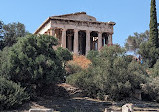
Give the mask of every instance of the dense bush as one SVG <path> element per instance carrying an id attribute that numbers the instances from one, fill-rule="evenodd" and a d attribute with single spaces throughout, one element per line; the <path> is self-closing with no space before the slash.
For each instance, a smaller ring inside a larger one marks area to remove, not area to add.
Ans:
<path id="1" fill-rule="evenodd" d="M 0 75 L 3 74 L 8 74 L 7 64 L 6 64 L 8 61 L 8 51 L 11 49 L 9 47 L 5 47 L 1 52 L 0 50 Z M 7 75 L 6 78 L 8 77 Z"/>
<path id="2" fill-rule="evenodd" d="M 3 62 L 1 66 L 1 74 L 5 77 L 17 83 L 19 83 L 24 87 L 26 87 L 26 90 L 31 93 L 36 93 L 34 92 L 41 94 L 41 89 L 43 89 L 48 86 L 46 85 L 59 83 L 64 80 L 65 71 L 63 66 L 62 65 L 62 61 L 60 58 L 56 53 L 52 47 L 53 45 L 57 45 L 58 43 L 57 41 L 54 37 L 45 35 L 38 35 L 40 36 L 33 35 L 29 35 L 24 38 L 19 39 L 17 43 L 12 46 L 8 51 L 6 56 L 7 60 L 8 61 Z M 2 52 L 2 58 L 3 56 L 4 52 L 3 54 Z"/>
<path id="3" fill-rule="evenodd" d="M 21 86 L 11 81 L 7 80 L 4 77 L 3 79 L 0 75 L 0 110 L 6 109 L 15 108 L 23 103 L 24 101 L 29 100 L 29 97 L 25 91 L 24 93 L 24 89 L 20 87 Z"/>
<path id="4" fill-rule="evenodd" d="M 95 79 L 94 80 L 94 75 L 93 75 L 90 73 L 91 71 L 88 72 L 87 70 L 83 70 L 83 71 L 70 75 L 67 77 L 66 82 L 74 86 L 78 87 L 83 90 L 84 90 L 84 91 L 89 97 L 96 98 L 97 93 L 99 92 L 99 88 L 95 85 L 94 81 Z"/>
<path id="5" fill-rule="evenodd" d="M 156 63 L 159 58 L 159 48 L 156 48 L 153 44 L 149 42 L 146 42 L 141 44 L 138 52 L 141 56 L 143 59 L 145 65 L 147 65 L 147 69 L 149 66 L 149 68 L 153 68 L 154 64 Z"/>
<path id="6" fill-rule="evenodd" d="M 153 77 L 158 77 L 159 75 L 159 60 L 157 60 L 156 64 L 154 66 L 151 70 L 151 73 Z"/>
<path id="7" fill-rule="evenodd" d="M 73 56 L 71 52 L 70 54 L 70 51 L 68 49 L 60 47 L 58 47 L 56 51 L 56 53 L 60 60 L 63 62 L 63 63 L 65 67 L 66 62 L 73 59 Z"/>
<path id="8" fill-rule="evenodd" d="M 93 59 L 93 63 L 92 64 L 88 69 L 81 72 L 76 73 L 67 77 L 67 82 L 74 85 L 75 86 L 77 86 L 86 91 L 87 95 L 93 97 L 102 97 L 102 95 L 108 95 L 115 100 L 120 100 L 126 97 L 130 97 L 130 93 L 132 93 L 137 89 L 141 89 L 140 84 L 145 83 L 145 78 L 147 75 L 147 73 L 142 66 L 138 63 L 130 60 L 128 56 L 125 56 L 125 54 L 124 49 L 123 49 L 118 46 L 113 46 L 111 47 L 106 47 Z"/>
<path id="9" fill-rule="evenodd" d="M 145 97 L 145 100 L 150 100 L 157 101 L 159 104 L 159 77 L 154 77 L 156 78 L 153 77 L 149 78 L 149 79 L 147 83 L 142 85 L 143 95 L 144 97 L 145 95 L 144 99 Z"/>
<path id="10" fill-rule="evenodd" d="M 87 57 L 90 61 L 91 60 L 92 63 L 94 63 L 94 60 L 95 62 L 99 53 L 99 51 L 92 50 L 88 52 Z"/>
<path id="11" fill-rule="evenodd" d="M 81 66 L 74 62 L 75 61 L 71 61 L 67 63 L 66 66 L 67 74 L 69 74 L 67 75 L 72 74 L 82 71 L 82 70 Z"/>
<path id="12" fill-rule="evenodd" d="M 159 60 L 157 60 L 157 61 L 153 68 L 148 69 L 148 70 L 150 77 L 148 79 L 147 83 L 142 85 L 143 92 L 143 96 L 145 100 L 154 100 L 158 102 L 159 102 Z"/>

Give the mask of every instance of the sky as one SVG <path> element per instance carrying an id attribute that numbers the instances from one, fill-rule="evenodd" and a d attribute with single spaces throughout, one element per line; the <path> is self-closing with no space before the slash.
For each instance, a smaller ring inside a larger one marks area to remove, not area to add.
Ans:
<path id="1" fill-rule="evenodd" d="M 105 22 L 112 21 L 116 23 L 115 27 L 114 25 L 113 43 L 122 45 L 123 47 L 129 35 L 133 35 L 135 31 L 136 32 L 141 33 L 149 29 L 150 13 L 150 0 L 1 0 L 0 13 L 0 20 L 1 20 L 6 24 L 14 22 L 19 22 L 23 23 L 26 27 L 27 31 L 31 32 L 29 33 L 34 33 L 35 30 L 50 16 L 52 16 L 66 14 L 78 12 L 85 12 L 89 15 L 96 17 L 97 21 Z M 158 22 L 159 24 L 159 0 L 156 0 L 156 6 L 157 10 Z"/>

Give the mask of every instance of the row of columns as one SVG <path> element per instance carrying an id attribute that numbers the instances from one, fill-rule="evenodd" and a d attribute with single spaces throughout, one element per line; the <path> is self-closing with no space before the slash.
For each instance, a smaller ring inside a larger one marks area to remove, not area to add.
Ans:
<path id="1" fill-rule="evenodd" d="M 74 47 L 73 45 L 74 49 L 74 53 L 77 54 L 78 54 L 78 34 L 79 30 L 78 29 L 74 29 Z M 90 35 L 91 31 L 87 30 L 86 31 L 86 54 L 87 54 L 89 50 L 90 52 Z M 66 48 L 66 32 L 67 30 L 66 29 L 62 29 L 62 39 L 61 37 L 62 41 L 61 42 L 62 46 L 60 47 Z M 99 51 L 102 47 L 102 32 L 98 32 L 98 49 Z M 112 43 L 112 34 L 109 34 L 108 40 L 108 44 L 111 45 Z M 51 34 L 53 36 L 55 36 L 55 29 L 52 29 Z"/>

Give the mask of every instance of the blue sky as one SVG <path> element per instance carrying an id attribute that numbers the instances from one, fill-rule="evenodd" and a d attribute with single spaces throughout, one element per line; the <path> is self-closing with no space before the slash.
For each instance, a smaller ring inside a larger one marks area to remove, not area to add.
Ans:
<path id="1" fill-rule="evenodd" d="M 150 13 L 150 0 L 24 0 L 1 0 L 0 16 L 0 20 L 1 20 L 6 24 L 12 22 L 20 22 L 24 24 L 25 24 L 27 30 L 32 33 L 50 16 L 57 15 L 66 14 L 85 11 L 89 15 L 96 17 L 98 21 L 106 22 L 111 21 L 116 22 L 116 24 L 114 28 L 113 43 L 117 43 L 123 46 L 127 37 L 135 32 L 139 32 L 139 33 L 143 32 L 148 29 L 149 29 Z M 159 23 L 159 0 L 156 0 L 156 5 L 157 11 L 158 21 Z"/>

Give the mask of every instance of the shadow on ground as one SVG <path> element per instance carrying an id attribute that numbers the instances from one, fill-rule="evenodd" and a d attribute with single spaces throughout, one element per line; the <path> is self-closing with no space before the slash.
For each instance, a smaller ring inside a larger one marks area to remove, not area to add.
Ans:
<path id="1" fill-rule="evenodd" d="M 45 98 L 40 98 L 40 100 L 36 102 L 36 104 L 44 107 L 45 108 L 49 108 L 53 109 L 57 111 L 64 112 L 103 112 L 105 108 L 111 105 L 111 103 L 109 102 L 103 102 L 87 98 L 75 98 L 69 99 L 59 98 L 55 98 L 51 97 L 53 98 L 47 98 L 43 99 Z"/>

